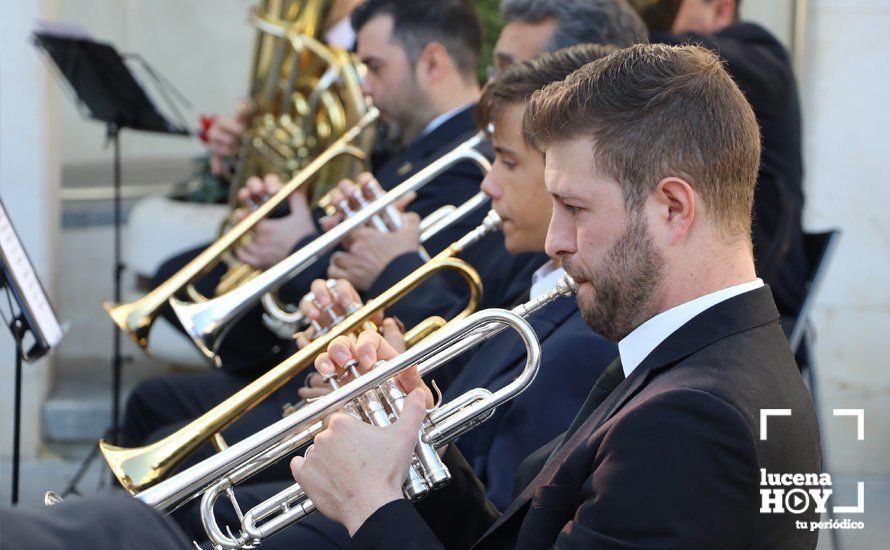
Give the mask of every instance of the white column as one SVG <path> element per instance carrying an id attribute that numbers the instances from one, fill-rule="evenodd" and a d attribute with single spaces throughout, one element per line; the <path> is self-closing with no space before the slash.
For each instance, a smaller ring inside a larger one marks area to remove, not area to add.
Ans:
<path id="1" fill-rule="evenodd" d="M 44 60 L 29 39 L 37 19 L 51 17 L 55 12 L 56 0 L 34 0 L 21 2 L 0 2 L 0 195 L 36 269 L 52 299 L 54 286 L 56 246 L 59 231 L 57 130 L 58 126 L 54 100 L 56 83 L 52 81 Z M 40 441 L 40 406 L 49 388 L 51 359 L 44 359 L 34 364 L 24 364 L 23 393 L 22 453 L 25 458 L 35 455 Z M 0 452 L 4 456 L 11 454 L 14 365 L 14 345 L 8 331 L 0 328 Z M 4 469 L 0 475 L 5 477 L 10 474 Z"/>
<path id="2" fill-rule="evenodd" d="M 832 468 L 838 472 L 890 474 L 890 367 L 890 285 L 890 218 L 886 207 L 890 183 L 887 175 L 888 151 L 890 69 L 890 42 L 886 39 L 890 22 L 890 4 L 884 0 L 810 0 L 802 99 L 804 104 L 805 174 L 806 205 L 804 227 L 811 231 L 835 226 L 844 231 L 818 299 L 815 315 L 816 347 L 823 401 L 823 432 L 828 440 Z M 861 408 L 865 410 L 865 441 L 857 441 L 855 418 L 831 416 L 834 408 Z"/>

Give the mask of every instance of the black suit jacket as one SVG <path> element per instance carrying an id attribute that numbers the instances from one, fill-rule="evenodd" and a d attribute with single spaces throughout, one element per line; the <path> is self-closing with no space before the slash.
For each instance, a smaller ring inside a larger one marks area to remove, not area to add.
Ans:
<path id="1" fill-rule="evenodd" d="M 816 514 L 760 514 L 760 468 L 772 473 L 820 472 L 819 434 L 813 407 L 778 322 L 778 314 L 767 286 L 735 297 L 701 313 L 666 339 L 596 409 L 586 403 L 568 432 L 528 458 L 520 468 L 515 499 L 502 515 L 486 500 L 468 465 L 451 446 L 445 456 L 454 476 L 451 485 L 422 503 L 423 517 L 405 500 L 392 501 L 373 514 L 353 537 L 351 548 L 412 547 L 539 548 L 815 548 L 817 533 L 795 529 L 795 520 L 816 521 Z M 768 441 L 759 440 L 759 410 L 767 408 L 791 408 L 793 415 L 770 421 Z"/>
<path id="2" fill-rule="evenodd" d="M 788 55 L 781 43 L 764 28 L 753 23 L 741 22 L 732 25 L 713 35 L 689 34 L 675 36 L 658 33 L 652 35 L 652 42 L 699 44 L 716 52 L 726 61 L 728 70 L 752 106 L 761 129 L 762 139 L 762 159 L 755 198 L 752 229 L 758 273 L 771 287 L 780 313 L 794 318 L 802 305 L 807 269 L 802 237 L 801 217 L 804 200 L 802 185 L 803 173 L 800 108 L 796 82 Z"/>

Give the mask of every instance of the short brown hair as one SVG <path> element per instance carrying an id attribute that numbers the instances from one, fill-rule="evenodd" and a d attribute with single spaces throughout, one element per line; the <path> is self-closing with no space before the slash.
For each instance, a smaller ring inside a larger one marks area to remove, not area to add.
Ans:
<path id="1" fill-rule="evenodd" d="M 534 94 L 526 111 L 525 128 L 527 137 L 544 151 L 552 143 L 586 136 L 592 139 L 594 157 L 602 174 L 614 180 L 622 187 L 627 207 L 639 208 L 663 177 L 679 177 L 689 182 L 700 196 L 722 234 L 727 237 L 750 236 L 751 212 L 760 156 L 760 133 L 752 108 L 716 56 L 706 49 L 695 46 L 637 45 L 619 51 L 585 66 L 562 81 L 548 86 Z"/>
<path id="2" fill-rule="evenodd" d="M 486 84 L 474 113 L 477 122 L 480 128 L 486 128 L 489 123 L 495 123 L 506 105 L 513 103 L 525 103 L 531 98 L 534 92 L 552 83 L 560 81 L 586 64 L 601 58 L 617 50 L 616 47 L 597 44 L 579 44 L 548 53 L 542 54 L 533 59 L 511 65 L 495 78 Z"/>

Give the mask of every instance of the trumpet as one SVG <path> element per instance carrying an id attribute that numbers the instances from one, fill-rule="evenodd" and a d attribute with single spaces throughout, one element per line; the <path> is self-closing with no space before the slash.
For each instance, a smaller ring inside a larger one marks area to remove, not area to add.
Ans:
<path id="1" fill-rule="evenodd" d="M 334 249 L 350 232 L 366 223 L 389 207 L 397 200 L 418 189 L 455 164 L 466 161 L 473 161 L 487 173 L 490 169 L 490 161 L 476 148 L 486 139 L 485 132 L 479 132 L 383 195 L 374 199 L 350 217 L 291 255 L 234 290 L 211 300 L 186 302 L 171 296 L 170 303 L 182 326 L 205 357 L 218 364 L 217 350 L 226 333 L 239 318 L 265 295 L 274 291 L 289 279 L 315 262 L 324 254 Z M 470 201 L 479 201 L 478 196 Z"/>
<path id="2" fill-rule="evenodd" d="M 149 332 L 162 307 L 172 298 L 181 293 L 186 292 L 195 300 L 205 300 L 191 285 L 221 261 L 226 253 L 238 244 L 258 223 L 269 215 L 293 193 L 306 185 L 330 162 L 343 155 L 351 156 L 357 159 L 365 159 L 365 153 L 353 144 L 361 137 L 363 131 L 377 120 L 380 111 L 372 107 L 357 123 L 295 176 L 274 195 L 223 234 L 213 243 L 171 277 L 140 299 L 126 304 L 105 303 L 104 307 L 119 328 L 128 332 L 133 340 L 144 349 L 147 345 Z"/>
<path id="3" fill-rule="evenodd" d="M 433 275 L 448 270 L 456 271 L 468 283 L 470 294 L 466 307 L 451 320 L 463 319 L 477 309 L 482 296 L 482 284 L 479 275 L 470 265 L 454 256 L 489 233 L 499 228 L 500 220 L 496 213 L 490 212 L 483 223 L 401 281 L 351 314 L 321 337 L 315 339 L 308 345 L 246 386 L 206 413 L 174 433 L 150 445 L 130 449 L 114 446 L 102 440 L 99 445 L 104 457 L 120 483 L 132 493 L 156 484 L 193 451 L 208 440 L 215 437 L 226 427 L 262 400 L 278 389 L 311 364 L 317 355 L 326 349 L 334 338 L 352 333 L 373 316 L 400 299 Z M 424 324 L 446 324 L 439 318 L 431 318 L 414 329 L 424 331 Z"/>
<path id="4" fill-rule="evenodd" d="M 575 293 L 575 284 L 567 275 L 553 290 L 511 310 L 491 309 L 478 312 L 460 321 L 454 321 L 392 360 L 379 362 L 368 372 L 336 388 L 333 392 L 306 405 L 296 412 L 165 481 L 137 494 L 136 498 L 162 511 L 170 511 L 200 495 L 202 520 L 210 540 L 219 548 L 249 548 L 313 512 L 315 507 L 298 485 L 292 485 L 242 515 L 232 488 L 263 469 L 308 444 L 322 429 L 322 420 L 340 409 L 370 411 L 378 402 L 384 405 L 385 413 L 368 420 L 383 425 L 397 417 L 401 408 L 399 400 L 405 396 L 398 390 L 393 392 L 392 378 L 415 364 L 421 376 L 429 375 L 436 369 L 508 328 L 516 331 L 526 347 L 526 363 L 519 377 L 495 392 L 482 388 L 473 389 L 430 412 L 421 429 L 411 468 L 403 490 L 407 497 L 416 500 L 447 481 L 451 476 L 434 451 L 487 420 L 497 408 L 523 391 L 533 382 L 540 364 L 540 346 L 536 334 L 525 318 L 554 300 Z M 213 513 L 214 504 L 222 494 L 228 495 L 243 521 L 240 535 L 222 532 Z"/>
<path id="5" fill-rule="evenodd" d="M 431 259 L 422 246 L 447 228 L 488 203 L 490 199 L 481 191 L 469 199 L 459 207 L 452 205 L 443 206 L 425 217 L 420 224 L 420 233 L 419 240 L 421 247 L 419 254 L 423 261 L 427 261 Z M 306 328 L 310 324 L 299 308 L 288 305 L 285 310 L 272 293 L 262 295 L 261 302 L 265 311 L 262 315 L 263 324 L 282 339 L 292 338 L 294 334 Z M 371 219 L 375 226 L 382 231 L 389 231 L 392 226 L 400 227 L 401 220 L 398 216 L 385 212 L 386 215 Z M 311 294 L 307 294 L 304 299 L 309 298 Z M 355 211 L 347 215 L 354 216 Z"/>

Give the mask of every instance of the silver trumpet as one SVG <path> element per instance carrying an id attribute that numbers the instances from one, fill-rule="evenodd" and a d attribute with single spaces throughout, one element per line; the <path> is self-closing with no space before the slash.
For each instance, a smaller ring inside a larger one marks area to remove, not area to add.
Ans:
<path id="1" fill-rule="evenodd" d="M 455 164 L 467 161 L 474 162 L 486 172 L 490 171 L 490 163 L 477 147 L 485 141 L 485 132 L 479 132 L 380 197 L 374 199 L 365 206 L 324 234 L 280 262 L 237 288 L 214 299 L 198 302 L 187 302 L 171 297 L 170 303 L 181 324 L 203 354 L 211 361 L 218 362 L 216 352 L 226 333 L 239 318 L 265 295 L 276 290 L 289 279 L 299 273 L 335 247 L 353 230 L 364 225 L 393 205 L 397 200 L 418 189 Z M 474 208 L 458 208 L 463 214 L 481 205 L 482 198 L 477 196 L 469 201 Z"/>
<path id="2" fill-rule="evenodd" d="M 509 327 L 516 331 L 526 347 L 526 362 L 522 373 L 509 384 L 494 392 L 480 387 L 430 411 L 421 429 L 413 461 L 403 488 L 406 497 L 415 500 L 447 482 L 450 475 L 435 450 L 487 420 L 498 406 L 513 398 L 527 388 L 535 378 L 540 364 L 540 345 L 534 331 L 524 318 L 558 298 L 574 294 L 576 284 L 566 276 L 553 290 L 509 311 L 501 309 L 488 309 L 451 323 L 391 360 L 378 362 L 372 370 L 340 386 L 332 377 L 334 390 L 328 395 L 308 403 L 292 414 L 205 460 L 135 495 L 141 501 L 162 511 L 170 511 L 201 494 L 202 520 L 208 536 L 217 549 L 250 548 L 314 511 L 315 507 L 296 483 L 243 514 L 234 493 L 234 487 L 271 465 L 309 444 L 322 429 L 322 419 L 342 409 L 377 425 L 386 425 L 398 417 L 405 396 L 391 379 L 410 366 L 417 365 L 420 375 L 424 376 Z M 214 504 L 222 495 L 226 495 L 242 520 L 241 530 L 237 535 L 221 529 L 213 512 Z"/>
<path id="3" fill-rule="evenodd" d="M 421 247 L 419 254 L 424 261 L 429 261 L 430 257 L 422 247 L 444 230 L 489 203 L 489 198 L 481 191 L 459 206 L 449 205 L 441 207 L 424 218 L 420 224 L 420 240 Z M 294 334 L 310 326 L 310 322 L 298 307 L 286 309 L 280 306 L 272 293 L 265 293 L 260 300 L 265 310 L 262 316 L 264 325 L 271 331 L 283 339 L 292 338 Z M 384 232 L 392 230 L 401 226 L 401 218 L 398 213 L 386 212 L 386 216 L 371 219 L 375 228 Z M 310 292 L 304 296 L 302 300 L 311 300 L 315 297 Z M 357 212 L 346 212 L 346 218 L 353 217 Z"/>

